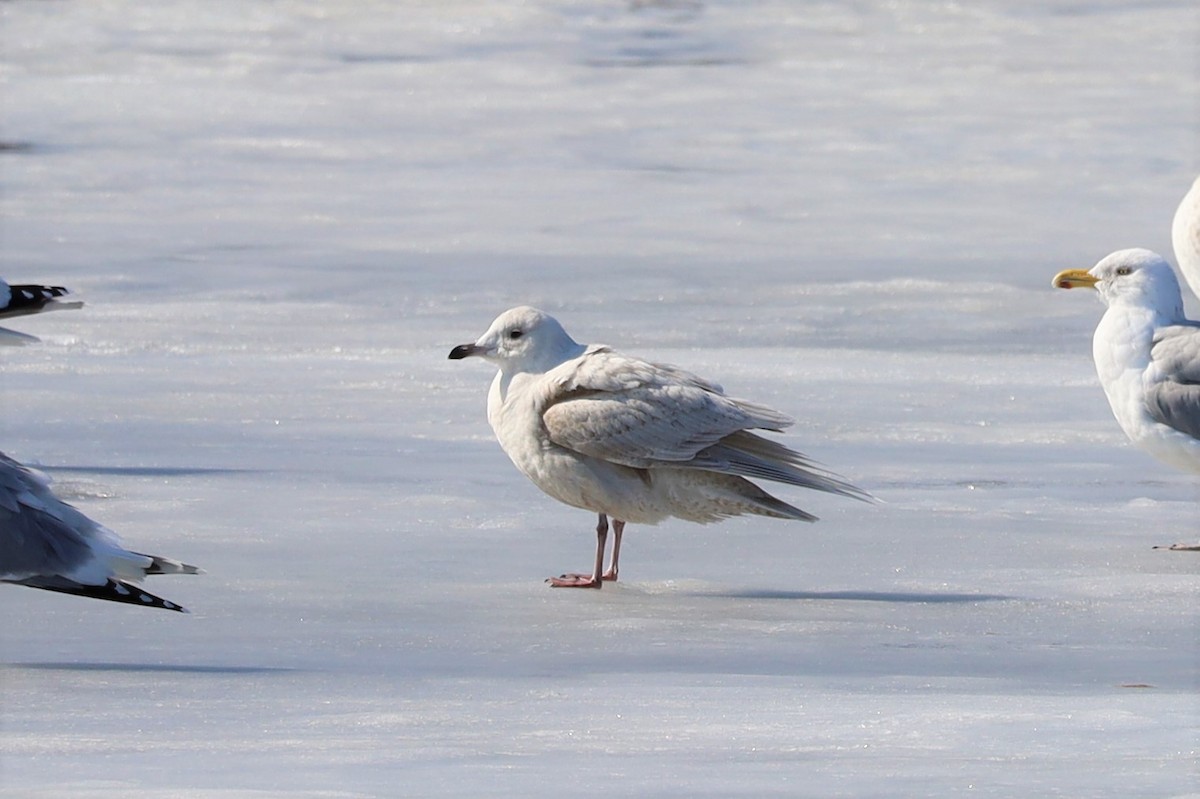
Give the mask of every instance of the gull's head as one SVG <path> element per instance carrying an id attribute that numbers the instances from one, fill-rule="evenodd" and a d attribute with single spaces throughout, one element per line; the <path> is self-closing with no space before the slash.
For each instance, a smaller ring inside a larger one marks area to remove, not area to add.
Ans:
<path id="1" fill-rule="evenodd" d="M 1171 266 L 1159 255 L 1146 249 L 1127 249 L 1110 254 L 1089 270 L 1074 269 L 1061 271 L 1053 278 L 1053 285 L 1058 288 L 1092 287 L 1098 291 L 1103 301 L 1110 307 L 1123 306 L 1138 307 L 1156 311 L 1170 318 L 1183 318 L 1183 311 L 1180 284 Z"/>
<path id="2" fill-rule="evenodd" d="M 478 356 L 494 363 L 504 372 L 544 372 L 583 353 L 584 347 L 574 342 L 555 318 L 535 308 L 520 305 L 502 313 L 482 336 L 473 343 L 455 346 L 449 354 L 450 360 Z"/>

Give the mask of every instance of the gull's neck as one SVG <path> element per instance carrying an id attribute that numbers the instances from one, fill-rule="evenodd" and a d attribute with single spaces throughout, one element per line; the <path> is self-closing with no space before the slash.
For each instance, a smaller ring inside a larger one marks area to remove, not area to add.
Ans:
<path id="1" fill-rule="evenodd" d="M 1174 321 L 1154 309 L 1132 304 L 1112 305 L 1105 313 L 1095 331 L 1093 342 L 1093 352 L 1100 378 L 1106 385 L 1122 372 L 1131 369 L 1143 369 L 1148 365 L 1155 330 Z"/>
<path id="2" fill-rule="evenodd" d="M 1156 328 L 1172 323 L 1154 309 L 1131 304 L 1119 304 L 1108 309 L 1096 329 L 1093 341 L 1093 353 L 1096 370 L 1113 412 L 1123 430 L 1134 440 L 1138 440 L 1146 412 L 1142 396 L 1144 374 L 1150 363 Z"/>
<path id="3" fill-rule="evenodd" d="M 500 371 L 510 379 L 519 374 L 525 373 L 537 375 L 546 373 L 566 362 L 584 354 L 586 346 L 576 343 L 564 334 L 564 339 L 548 345 L 518 360 L 502 361 L 499 365 Z"/>
<path id="4" fill-rule="evenodd" d="M 495 379 L 493 389 L 500 401 L 505 401 L 514 382 L 521 383 L 530 378 L 534 379 L 549 372 L 567 362 L 580 357 L 586 352 L 587 347 L 577 343 L 564 334 L 564 340 L 560 341 L 518 361 L 502 361 Z"/>

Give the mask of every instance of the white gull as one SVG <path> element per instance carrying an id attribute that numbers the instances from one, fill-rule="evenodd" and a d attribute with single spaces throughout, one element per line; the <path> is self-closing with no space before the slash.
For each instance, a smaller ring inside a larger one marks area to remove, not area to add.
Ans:
<path id="1" fill-rule="evenodd" d="M 499 367 L 488 396 L 488 419 L 500 443 L 518 469 L 546 493 L 563 503 L 598 513 L 596 561 L 591 574 L 568 574 L 548 580 L 555 587 L 601 587 L 604 580 L 617 580 L 621 538 L 626 522 L 655 524 L 671 516 L 703 524 L 746 513 L 810 522 L 817 517 L 770 495 L 746 478 L 760 478 L 866 500 L 871 495 L 817 466 L 800 453 L 748 431 L 758 429 L 779 431 L 793 424 L 791 417 L 764 406 L 726 396 L 720 386 L 676 367 L 625 356 L 604 345 L 585 346 L 574 341 L 552 316 L 528 306 L 506 310 L 477 341 L 452 348 L 450 359 L 479 356 Z M 609 517 L 613 520 L 614 542 L 610 569 L 603 569 Z"/>
<path id="2" fill-rule="evenodd" d="M 1098 375 L 1118 424 L 1134 444 L 1176 468 L 1200 474 L 1200 323 L 1185 318 L 1180 285 L 1170 265 L 1160 256 L 1143 248 L 1112 252 L 1089 270 L 1065 270 L 1054 276 L 1053 285 L 1060 288 L 1094 287 L 1107 307 L 1093 337 L 1093 355 Z M 1195 549 L 1200 547 L 1177 545 L 1172 549 Z"/>

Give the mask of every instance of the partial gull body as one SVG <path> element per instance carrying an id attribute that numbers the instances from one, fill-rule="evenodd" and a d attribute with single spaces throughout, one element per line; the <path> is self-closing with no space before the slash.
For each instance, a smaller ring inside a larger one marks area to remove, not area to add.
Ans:
<path id="1" fill-rule="evenodd" d="M 1052 284 L 1060 288 L 1094 287 L 1108 307 L 1093 336 L 1093 355 L 1099 378 L 1118 423 L 1132 442 L 1175 468 L 1200 474 L 1200 323 L 1185 318 L 1179 282 L 1169 264 L 1161 256 L 1141 248 L 1111 253 L 1090 270 L 1066 270 L 1056 275 Z M 1175 549 L 1197 549 L 1177 545 Z"/>
<path id="2" fill-rule="evenodd" d="M 1172 243 L 1179 268 L 1194 295 L 1200 299 L 1200 177 L 1198 177 L 1179 205 L 1173 220 L 1172 231 Z"/>
<path id="3" fill-rule="evenodd" d="M 122 547 L 116 534 L 60 500 L 51 492 L 46 478 L 0 453 L 0 581 L 71 594 L 183 612 L 187 612 L 183 607 L 154 595 L 133 584 L 152 574 L 201 574 L 197 567 L 168 558 L 132 552 Z"/>
<path id="4" fill-rule="evenodd" d="M 769 494 L 746 478 L 760 478 L 861 499 L 871 498 L 866 492 L 812 464 L 804 455 L 749 431 L 759 429 L 779 431 L 794 423 L 790 417 L 764 406 L 726 396 L 720 386 L 678 368 L 623 355 L 606 346 L 577 344 L 554 318 L 532 307 L 518 307 L 501 314 L 478 341 L 453 348 L 450 359 L 479 356 L 499 367 L 488 396 L 488 419 L 501 445 L 518 469 L 549 495 L 569 505 L 598 513 L 596 562 L 592 573 L 564 575 L 548 580 L 555 587 L 601 587 L 604 580 L 617 580 L 621 536 L 626 522 L 655 524 L 671 516 L 706 524 L 743 513 L 813 522 L 816 517 Z M 614 544 L 610 569 L 603 571 L 609 517 L 613 520 Z"/>
<path id="5" fill-rule="evenodd" d="M 58 286 L 26 285 L 12 285 L 0 280 L 0 318 L 15 317 L 56 310 L 78 309 L 84 305 L 81 301 L 64 301 L 60 299 L 70 293 L 67 289 Z M 0 345 L 22 345 L 39 341 L 36 337 L 0 327 Z"/>

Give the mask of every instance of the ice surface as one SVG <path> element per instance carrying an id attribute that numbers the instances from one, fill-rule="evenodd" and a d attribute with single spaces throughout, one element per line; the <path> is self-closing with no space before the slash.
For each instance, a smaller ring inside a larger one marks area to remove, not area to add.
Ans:
<path id="1" fill-rule="evenodd" d="M 1169 253 L 1171 212 L 1200 169 L 1199 18 L 1192 2 L 894 3 L 534 2 L 184 4 L 15 0 L 1 5 L 0 277 L 69 285 L 89 304 L 82 312 L 21 320 L 44 344 L 3 353 L 1 449 L 52 474 L 61 495 L 138 546 L 192 561 L 209 573 L 149 583 L 194 612 L 189 618 L 0 585 L 0 790 L 11 796 L 289 797 L 623 795 L 664 796 L 1181 796 L 1199 793 L 1197 559 L 1150 546 L 1197 538 L 1199 487 L 1129 446 L 1109 413 L 1089 358 L 1100 303 L 1049 289 L 1050 275 L 1132 245 Z M 541 578 L 590 565 L 593 519 L 544 497 L 513 469 L 489 433 L 483 409 L 489 370 L 445 357 L 502 309 L 525 302 L 547 308 L 576 335 L 713 376 L 732 393 L 805 414 L 787 440 L 883 498 L 881 506 L 783 491 L 823 518 L 816 526 L 753 519 L 628 529 L 621 583 L 593 592 L 550 591 Z"/>

